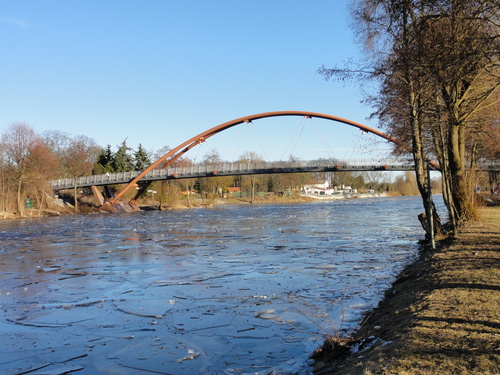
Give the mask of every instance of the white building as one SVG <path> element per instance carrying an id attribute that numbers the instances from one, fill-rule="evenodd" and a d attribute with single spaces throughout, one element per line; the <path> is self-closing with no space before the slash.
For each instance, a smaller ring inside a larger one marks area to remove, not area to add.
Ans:
<path id="1" fill-rule="evenodd" d="M 338 192 L 345 194 L 357 194 L 357 189 L 352 189 L 352 187 L 347 185 L 342 185 L 340 186 L 335 186 L 334 189 L 337 193 Z"/>
<path id="2" fill-rule="evenodd" d="M 306 194 L 325 195 L 330 195 L 334 194 L 335 190 L 331 188 L 329 181 L 326 180 L 324 183 L 320 183 L 304 185 L 304 191 Z"/>

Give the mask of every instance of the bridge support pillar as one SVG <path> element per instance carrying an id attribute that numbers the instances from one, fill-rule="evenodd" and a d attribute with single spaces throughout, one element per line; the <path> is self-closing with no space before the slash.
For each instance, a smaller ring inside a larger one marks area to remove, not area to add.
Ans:
<path id="1" fill-rule="evenodd" d="M 104 197 L 96 186 L 91 186 L 92 192 L 95 200 L 98 206 L 102 206 L 104 203 Z"/>
<path id="2" fill-rule="evenodd" d="M 141 209 L 133 202 L 127 203 L 119 202 L 113 203 L 106 201 L 104 197 L 100 191 L 96 186 L 91 186 L 94 198 L 100 210 L 110 212 L 123 212 L 138 211 Z M 104 186 L 107 193 L 109 193 L 112 191 L 110 189 L 106 189 L 109 186 Z"/>
<path id="3" fill-rule="evenodd" d="M 100 210 L 110 212 L 126 212 L 139 211 L 140 209 L 137 205 L 133 204 L 126 203 L 120 202 L 112 203 L 108 201 L 103 204 L 103 205 L 99 207 Z"/>
<path id="4" fill-rule="evenodd" d="M 136 194 L 129 203 L 132 207 L 137 207 L 136 202 L 145 192 L 152 183 L 152 181 L 146 181 L 148 182 L 140 183 L 139 183 L 137 187 L 136 186 L 137 192 Z"/>
<path id="5" fill-rule="evenodd" d="M 114 194 L 110 187 L 108 186 L 110 185 L 104 185 L 105 195 L 106 193 L 106 198 L 110 199 L 113 198 L 114 198 Z"/>

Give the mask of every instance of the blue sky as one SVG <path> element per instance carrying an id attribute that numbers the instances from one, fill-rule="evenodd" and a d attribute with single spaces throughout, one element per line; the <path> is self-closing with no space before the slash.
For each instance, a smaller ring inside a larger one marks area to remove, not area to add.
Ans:
<path id="1" fill-rule="evenodd" d="M 1 89 L 0 130 L 16 122 L 27 123 L 40 133 L 46 130 L 59 130 L 75 136 L 81 134 L 94 138 L 100 145 L 114 147 L 126 138 L 129 146 L 136 147 L 140 142 L 147 150 L 154 151 L 166 145 L 173 147 L 209 128 L 239 117 L 268 111 L 295 110 L 319 112 L 347 118 L 377 128 L 376 121 L 367 121 L 371 109 L 362 103 L 361 89 L 353 83 L 326 82 L 316 71 L 321 66 L 340 65 L 349 58 L 359 59 L 359 47 L 355 45 L 353 32 L 349 27 L 348 0 L 213 0 L 197 1 L 65 0 L 2 0 L 0 4 L 0 44 L 3 51 L 0 61 Z M 281 118 L 256 122 L 254 126 L 278 159 L 282 157 L 279 147 L 293 143 L 289 137 L 301 126 L 298 119 Z M 251 132 L 240 129 L 213 137 L 197 155 L 215 147 L 227 159 L 250 150 L 261 153 L 261 145 L 250 137 Z M 359 133 L 342 125 L 320 123 L 320 127 L 326 126 L 324 137 L 340 158 L 350 151 L 348 146 L 359 140 Z M 305 130 L 292 154 L 304 159 L 324 157 L 316 131 Z M 242 149 L 223 151 L 230 144 L 237 143 Z"/>

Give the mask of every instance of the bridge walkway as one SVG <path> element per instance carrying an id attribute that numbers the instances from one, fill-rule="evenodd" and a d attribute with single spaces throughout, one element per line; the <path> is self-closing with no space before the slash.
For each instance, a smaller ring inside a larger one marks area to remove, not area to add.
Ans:
<path id="1" fill-rule="evenodd" d="M 206 177 L 285 173 L 326 172 L 401 171 L 410 171 L 415 169 L 413 163 L 398 163 L 384 164 L 371 161 L 359 161 L 355 163 L 347 164 L 342 164 L 330 161 L 303 161 L 301 162 L 283 162 L 231 163 L 224 163 L 216 165 L 198 165 L 186 167 L 178 167 L 162 169 L 153 169 L 140 180 L 146 182 L 161 180 L 184 179 Z M 141 171 L 126 172 L 86 176 L 80 177 L 76 179 L 76 187 L 82 187 L 99 186 L 128 183 L 140 174 Z M 49 182 L 53 190 L 58 190 L 71 189 L 75 187 L 75 179 L 71 178 L 63 178 Z"/>
<path id="2" fill-rule="evenodd" d="M 319 161 L 277 162 L 223 163 L 214 165 L 197 165 L 186 167 L 171 167 L 164 169 L 153 169 L 142 178 L 140 182 L 149 182 L 159 180 L 167 180 L 222 176 L 250 175 L 255 174 L 299 173 L 314 172 L 357 172 L 380 171 L 414 171 L 414 163 L 390 160 L 384 161 L 360 160 L 351 162 L 347 164 L 329 160 L 321 160 Z M 131 171 L 118 173 L 84 176 L 76 179 L 76 187 L 88 187 L 129 183 L 142 172 L 140 171 Z M 75 178 L 63 178 L 49 182 L 54 191 L 75 188 Z M 485 171 L 493 171 L 500 172 L 500 160 L 480 162 L 478 169 Z"/>

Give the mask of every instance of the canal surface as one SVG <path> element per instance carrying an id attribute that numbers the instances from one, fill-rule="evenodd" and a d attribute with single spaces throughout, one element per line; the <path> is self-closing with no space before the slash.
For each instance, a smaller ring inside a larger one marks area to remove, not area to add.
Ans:
<path id="1" fill-rule="evenodd" d="M 76 371 L 80 374 L 226 374 L 311 373 L 307 358 L 322 342 L 325 336 L 354 328 L 365 311 L 375 306 L 400 270 L 416 255 L 418 241 L 423 234 L 416 216 L 422 211 L 420 198 L 380 198 L 288 205 L 239 205 L 187 210 L 61 217 L 0 223 L 0 332 L 0 372 L 5 374 L 68 371 Z"/>

